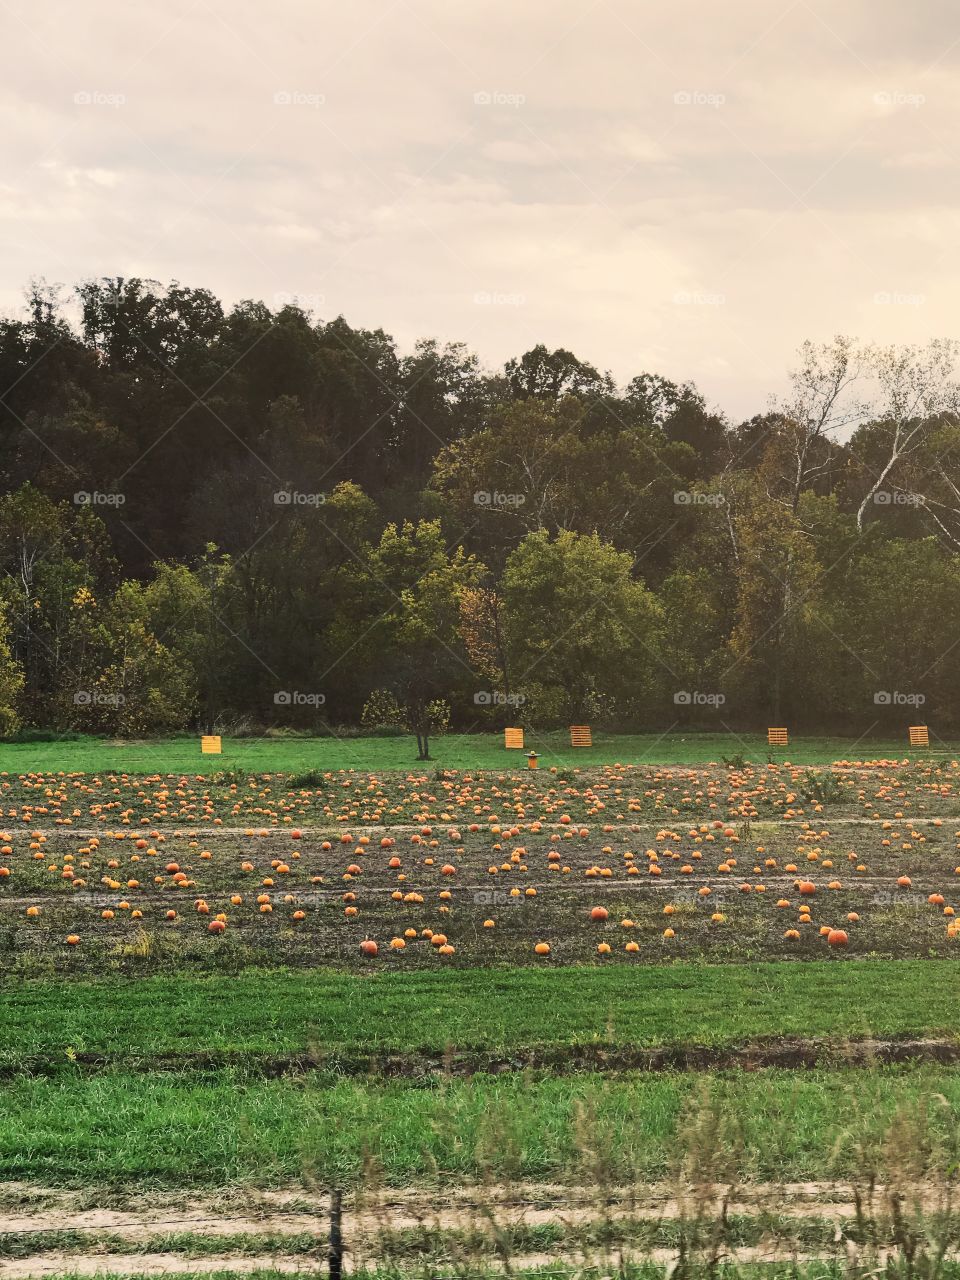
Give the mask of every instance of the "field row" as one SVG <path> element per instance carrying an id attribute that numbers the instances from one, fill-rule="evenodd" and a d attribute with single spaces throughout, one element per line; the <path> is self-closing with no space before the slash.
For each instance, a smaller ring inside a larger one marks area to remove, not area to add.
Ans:
<path id="1" fill-rule="evenodd" d="M 641 976 L 628 964 L 566 968 L 562 973 L 529 967 L 354 975 L 326 970 L 246 971 L 229 979 L 186 974 L 127 980 L 36 981 L 0 987 L 0 1066 L 6 1074 L 31 1071 L 74 1075 L 77 1061 L 149 1070 L 228 1060 L 253 1077 L 284 1057 L 347 1062 L 365 1055 L 403 1056 L 411 1063 L 453 1062 L 457 1054 L 489 1052 L 516 1056 L 594 1049 L 696 1045 L 721 1048 L 779 1041 L 825 1039 L 842 1052 L 846 1040 L 929 1040 L 955 1036 L 956 1002 L 960 986 L 960 960 L 921 959 L 896 961 L 865 960 L 840 966 L 830 962 L 708 965 L 677 962 Z"/>
<path id="2" fill-rule="evenodd" d="M 19 1077 L 6 1083 L 0 1119 L 0 1179 L 47 1186 L 103 1187 L 278 1186 L 307 1179 L 318 1185 L 354 1185 L 380 1180 L 391 1185 L 527 1179 L 582 1185 L 587 1174 L 617 1183 L 682 1178 L 684 1168 L 723 1170 L 729 1179 L 797 1181 L 867 1174 L 883 1178 L 905 1167 L 916 1182 L 956 1166 L 960 1123 L 960 1072 L 931 1067 L 794 1071 L 546 1076 L 530 1072 L 424 1082 L 352 1080 L 327 1072 L 251 1082 L 227 1069 L 152 1075 L 117 1070 L 92 1075 Z"/>
<path id="3" fill-rule="evenodd" d="M 866 823 L 705 822 L 656 827 L 641 822 L 509 826 L 383 828 L 359 835 L 343 831 L 194 836 L 156 829 L 141 835 L 119 831 L 87 836 L 59 829 L 3 832 L 0 852 L 0 955 L 9 971 L 25 978 L 57 970 L 72 974 L 137 973 L 186 967 L 235 972 L 247 965 L 332 965 L 349 968 L 608 963 L 616 958 L 659 963 L 685 957 L 737 961 L 825 955 L 946 956 L 957 943 L 960 902 L 960 832 L 935 817 L 925 822 L 884 819 Z"/>
<path id="4" fill-rule="evenodd" d="M 15 824 L 95 828 L 247 826 L 255 828 L 388 826 L 427 823 L 490 824 L 630 821 L 638 814 L 655 823 L 704 815 L 729 820 L 774 817 L 816 820 L 821 813 L 887 817 L 960 816 L 960 765 L 957 761 L 892 759 L 813 768 L 797 764 L 672 766 L 608 765 L 602 767 L 517 770 L 511 761 L 498 771 L 325 772 L 313 769 L 301 774 L 70 774 L 62 772 L 0 774 L 0 818 Z"/>

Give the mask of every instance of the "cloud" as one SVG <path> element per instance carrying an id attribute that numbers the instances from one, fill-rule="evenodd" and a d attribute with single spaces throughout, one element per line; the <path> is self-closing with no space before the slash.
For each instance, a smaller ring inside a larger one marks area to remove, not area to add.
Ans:
<path id="1" fill-rule="evenodd" d="M 944 247 L 956 242 L 960 167 L 954 163 L 960 99 L 960 11 L 944 0 L 911 9 L 894 0 L 833 5 L 739 0 L 714 8 L 656 0 L 640 8 L 629 0 L 571 6 L 492 0 L 483 10 L 439 0 L 375 0 L 355 6 L 287 0 L 277 15 L 237 0 L 172 0 L 162 8 L 9 0 L 0 107 L 15 126 L 4 131 L 0 227 L 1 303 L 17 307 L 22 284 L 33 274 L 70 282 L 92 275 L 141 273 L 212 287 L 227 301 L 300 292 L 360 325 L 381 325 L 409 346 L 418 335 L 467 340 L 491 366 L 541 341 L 570 347 L 624 379 L 652 366 L 673 378 L 693 377 L 734 416 L 759 411 L 782 380 L 799 341 L 851 328 L 866 339 L 951 333 L 960 271 Z M 925 298 L 922 306 L 875 304 L 882 293 Z"/>

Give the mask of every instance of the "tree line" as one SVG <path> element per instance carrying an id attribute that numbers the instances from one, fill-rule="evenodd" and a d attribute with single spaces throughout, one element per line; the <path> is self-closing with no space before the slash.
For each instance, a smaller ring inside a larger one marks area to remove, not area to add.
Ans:
<path id="1" fill-rule="evenodd" d="M 432 733 L 525 724 L 546 727 L 583 721 L 618 729 L 747 728 L 780 721 L 804 730 L 887 732 L 914 721 L 954 729 L 960 719 L 960 406 L 953 341 L 878 348 L 844 337 L 800 348 L 783 394 L 747 421 L 729 422 L 693 386 L 641 371 L 624 384 L 569 351 L 537 346 L 491 372 L 463 344 L 425 339 L 404 355 L 387 333 L 318 319 L 297 305 L 246 301 L 228 309 L 208 290 L 121 278 L 87 281 L 72 290 L 32 284 L 23 316 L 0 321 L 0 733 L 30 728 L 137 735 L 191 728 L 230 732 L 357 727 L 416 733 L 425 754 Z"/>

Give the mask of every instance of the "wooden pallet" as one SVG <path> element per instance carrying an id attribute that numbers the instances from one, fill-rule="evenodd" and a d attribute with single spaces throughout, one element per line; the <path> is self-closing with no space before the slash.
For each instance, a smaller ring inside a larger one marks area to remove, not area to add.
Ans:
<path id="1" fill-rule="evenodd" d="M 592 736 L 590 726 L 570 726 L 570 743 L 572 747 L 592 747 Z"/>
<path id="2" fill-rule="evenodd" d="M 784 727 L 768 727 L 768 744 L 772 746 L 788 746 L 788 730 Z"/>
<path id="3" fill-rule="evenodd" d="M 523 749 L 524 745 L 524 730 L 521 728 L 504 728 L 504 747 L 507 749 Z"/>
<path id="4" fill-rule="evenodd" d="M 204 754 L 222 754 L 222 744 L 220 735 L 203 735 L 201 738 L 201 752 Z"/>
<path id="5" fill-rule="evenodd" d="M 915 747 L 929 747 L 929 734 L 927 725 L 921 726 L 909 726 L 909 745 Z"/>

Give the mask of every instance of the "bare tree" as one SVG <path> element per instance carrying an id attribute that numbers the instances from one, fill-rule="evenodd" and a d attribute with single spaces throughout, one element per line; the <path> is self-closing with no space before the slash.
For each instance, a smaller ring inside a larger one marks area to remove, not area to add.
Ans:
<path id="1" fill-rule="evenodd" d="M 800 364 L 790 374 L 790 389 L 787 395 L 775 408 L 784 421 L 788 443 L 789 471 L 785 478 L 791 509 L 795 515 L 803 492 L 834 464 L 831 455 L 832 437 L 842 429 L 860 421 L 867 411 L 868 402 L 857 398 L 852 392 L 853 385 L 861 378 L 870 354 L 848 336 L 838 335 L 830 343 L 816 344 L 808 340 L 799 348 Z"/>
<path id="2" fill-rule="evenodd" d="M 865 494 L 857 513 L 857 528 L 862 531 L 867 511 L 899 462 L 916 452 L 924 442 L 928 432 L 946 414 L 956 413 L 960 400 L 960 389 L 954 379 L 957 360 L 957 344 L 953 340 L 935 339 L 922 346 L 891 346 L 875 349 L 871 354 L 871 365 L 879 390 L 875 418 L 888 426 L 890 442 L 886 460 Z"/>

